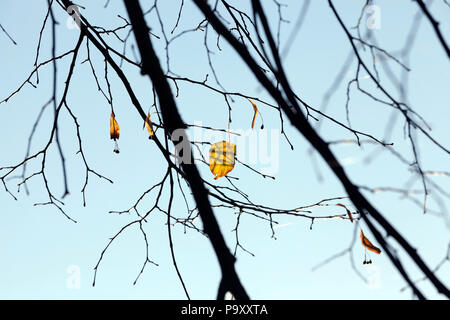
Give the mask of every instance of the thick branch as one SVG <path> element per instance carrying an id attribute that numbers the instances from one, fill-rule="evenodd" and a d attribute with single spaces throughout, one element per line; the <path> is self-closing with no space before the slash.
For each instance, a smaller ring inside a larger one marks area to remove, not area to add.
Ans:
<path id="1" fill-rule="evenodd" d="M 157 92 L 161 108 L 162 117 L 167 131 L 171 135 L 176 129 L 187 128 L 181 117 L 176 106 L 172 92 L 154 50 L 148 34 L 148 30 L 141 7 L 137 0 L 131 0 L 129 1 L 124 1 L 132 24 L 134 33 L 142 59 L 142 73 L 149 76 Z M 225 282 L 229 290 L 233 292 L 237 299 L 249 299 L 249 298 L 238 277 L 234 267 L 235 259 L 226 245 L 218 224 L 211 207 L 208 197 L 208 193 L 204 185 L 198 170 L 191 156 L 191 163 L 181 163 L 182 169 L 191 188 L 195 200 L 203 223 L 205 232 L 208 236 L 213 246 L 218 259 L 222 272 L 222 282 Z M 190 148 L 190 144 L 186 143 L 186 147 Z"/>
<path id="2" fill-rule="evenodd" d="M 411 286 L 419 297 L 424 297 L 414 285 L 398 259 L 392 253 L 386 241 L 379 231 L 374 227 L 373 223 L 368 217 L 372 217 L 384 228 L 388 235 L 392 236 L 403 248 L 439 291 L 449 297 L 450 293 L 446 287 L 434 274 L 428 267 L 416 251 L 399 233 L 368 201 L 359 191 L 357 187 L 349 180 L 343 168 L 330 150 L 326 142 L 322 140 L 304 117 L 292 91 L 289 86 L 285 77 L 283 77 L 281 64 L 276 50 L 272 50 L 275 60 L 278 60 L 278 71 L 277 78 L 281 81 L 284 90 L 289 101 L 285 100 L 280 92 L 275 87 L 260 69 L 257 64 L 251 56 L 246 47 L 239 42 L 228 30 L 214 14 L 209 7 L 207 3 L 201 0 L 193 0 L 207 18 L 216 31 L 224 37 L 242 58 L 258 80 L 266 89 L 282 108 L 289 118 L 294 127 L 304 136 L 321 155 L 336 175 L 343 185 L 352 201 L 360 212 L 362 217 L 367 224 L 377 240 L 382 246 L 388 254 L 393 263 L 405 279 Z M 267 39 L 272 40 L 271 35 L 266 32 Z M 259 1 L 254 1 L 255 4 L 260 6 Z M 271 40 L 271 46 L 274 46 Z"/>

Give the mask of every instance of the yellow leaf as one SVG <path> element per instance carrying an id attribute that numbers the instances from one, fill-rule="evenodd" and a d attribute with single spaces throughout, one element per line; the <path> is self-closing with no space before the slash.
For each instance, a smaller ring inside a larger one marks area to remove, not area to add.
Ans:
<path id="1" fill-rule="evenodd" d="M 110 138 L 115 140 L 118 139 L 119 139 L 120 133 L 120 129 L 118 124 L 115 118 L 114 112 L 111 112 L 110 123 Z"/>
<path id="2" fill-rule="evenodd" d="M 115 121 L 115 116 L 113 111 L 111 111 L 110 124 L 110 138 L 114 140 L 115 144 L 115 147 L 113 151 L 118 154 L 120 152 L 119 149 L 117 141 L 118 138 L 119 140 L 120 133 L 120 129 L 118 124 L 116 120 Z"/>
<path id="3" fill-rule="evenodd" d="M 369 250 L 376 253 L 376 254 L 380 254 L 381 252 L 381 250 L 375 246 L 367 239 L 363 233 L 363 232 L 361 229 L 360 235 L 361 241 L 363 246 Z"/>
<path id="4" fill-rule="evenodd" d="M 148 113 L 146 118 L 145 121 L 145 126 L 147 129 L 147 130 L 152 137 L 154 134 L 154 132 L 152 126 L 152 122 L 150 117 L 150 113 Z"/>
<path id="5" fill-rule="evenodd" d="M 248 99 L 252 105 L 253 106 L 254 114 L 251 127 L 253 129 L 255 124 L 257 113 L 258 115 L 258 108 L 257 106 L 252 100 Z"/>
<path id="6" fill-rule="evenodd" d="M 231 171 L 233 170 L 235 163 L 236 149 L 236 145 L 225 141 L 221 141 L 216 143 L 211 146 L 209 155 L 210 155 L 209 161 L 210 169 L 216 179 L 227 175 Z"/>

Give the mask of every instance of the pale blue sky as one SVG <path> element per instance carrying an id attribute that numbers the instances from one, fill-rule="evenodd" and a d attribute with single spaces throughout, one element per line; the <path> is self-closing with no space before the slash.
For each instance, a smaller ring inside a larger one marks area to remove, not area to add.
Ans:
<path id="1" fill-rule="evenodd" d="M 41 176 L 29 182 L 30 197 L 22 189 L 16 202 L 4 190 L 0 191 L 0 299 L 185 299 L 184 293 L 171 262 L 164 214 L 153 212 L 144 226 L 148 236 L 150 256 L 159 266 L 148 265 L 135 287 L 133 283 L 145 259 L 145 243 L 137 226 L 130 228 L 109 248 L 99 268 L 96 286 L 92 287 L 93 269 L 108 240 L 124 225 L 136 218 L 134 213 L 118 216 L 108 211 L 128 209 L 144 191 L 161 179 L 165 172 L 165 161 L 148 136 L 122 85 L 115 76 L 111 77 L 116 116 L 121 128 L 120 155 L 114 154 L 108 131 L 110 108 L 98 90 L 88 64 L 80 64 L 87 56 L 84 42 L 68 96 L 68 102 L 79 121 L 85 154 L 91 167 L 115 182 L 110 184 L 90 174 L 87 192 L 87 206 L 83 208 L 81 193 L 85 172 L 78 151 L 75 127 L 65 111 L 60 122 L 62 144 L 67 161 L 70 196 L 65 199 L 65 211 L 79 223 L 71 223 L 53 207 L 32 205 L 46 200 Z M 277 240 L 272 239 L 269 224 L 245 215 L 241 217 L 240 241 L 255 257 L 238 250 L 236 269 L 252 299 L 410 299 L 410 291 L 400 292 L 404 282 L 385 255 L 371 256 L 373 265 L 363 267 L 364 251 L 358 240 L 353 251 L 358 270 L 373 281 L 371 285 L 364 283 L 351 268 L 347 255 L 313 272 L 314 266 L 348 246 L 352 238 L 354 227 L 347 219 L 316 221 L 310 231 L 310 220 L 288 216 L 278 219 L 281 227 L 276 229 Z M 318 181 L 308 152 L 309 144 L 288 125 L 286 131 L 295 148 L 293 152 L 282 137 L 279 141 L 279 152 L 272 152 L 272 160 L 279 163 L 275 181 L 264 179 L 238 164 L 230 174 L 241 179 L 235 183 L 256 202 L 275 207 L 290 208 L 313 203 L 325 198 L 345 195 L 343 189 L 323 162 L 318 162 L 325 180 Z M 311 105 L 319 107 L 324 95 L 351 49 L 326 1 L 316 0 L 311 3 L 308 15 L 285 63 L 293 87 Z M 425 117 L 432 127 L 432 135 L 449 148 L 450 135 L 448 131 L 450 66 L 427 21 L 423 19 L 410 60 L 410 99 L 413 108 Z M 39 31 L 45 14 L 46 0 L 21 1 L 1 0 L 0 5 L 0 22 L 19 44 L 15 46 L 0 32 L 0 99 L 4 98 L 27 78 L 32 69 Z M 422 209 L 395 194 L 381 193 L 367 196 L 418 250 L 432 268 L 444 257 L 450 234 L 445 218 L 423 214 Z M 40 108 L 52 95 L 51 69 L 49 65 L 40 72 L 40 84 L 37 90 L 28 85 L 7 103 L 0 105 L 0 167 L 21 162 L 25 153 L 27 139 Z M 176 225 L 173 229 L 175 251 L 180 269 L 191 297 L 197 299 L 215 299 L 221 273 L 209 241 L 199 234 Z M 363 159 L 379 150 L 373 146 L 340 145 L 332 147 L 338 158 L 347 163 L 346 170 L 355 183 L 375 187 L 389 186 L 402 187 L 409 179 L 409 169 L 385 151 L 369 165 Z M 228 110 L 222 96 L 192 85 L 180 83 L 180 94 L 177 103 L 185 122 L 201 121 L 204 125 L 226 128 Z M 375 2 L 381 10 L 381 28 L 373 31 L 381 45 L 394 53 L 401 49 L 417 8 L 413 1 L 394 1 L 380 0 Z M 203 33 L 199 31 L 180 38 L 170 46 L 171 70 L 200 81 L 209 73 L 209 85 L 216 85 L 209 69 L 203 44 Z M 229 47 L 221 40 L 222 51 L 218 53 L 211 28 L 210 48 L 216 53 L 212 57 L 222 84 L 230 91 L 240 91 L 266 100 L 268 94 L 260 92 L 253 77 Z M 353 90 L 350 105 L 352 126 L 382 139 L 390 110 Z M 107 10 L 102 9 L 105 1 L 79 1 L 90 9 L 82 12 L 93 25 L 116 27 L 123 23 L 116 15 L 126 16 L 122 1 L 112 0 Z M 450 171 L 448 156 L 419 136 L 423 169 Z M 124 64 L 123 68 L 145 109 L 153 103 L 150 84 L 134 67 Z M 57 7 L 57 53 L 73 48 L 78 37 L 77 30 L 67 28 L 65 12 Z M 345 123 L 346 83 L 352 78 L 356 65 L 352 65 L 339 89 L 330 101 L 327 112 Z M 233 130 L 248 130 L 252 116 L 251 104 L 244 99 L 237 99 L 233 105 Z M 62 176 L 55 146 L 50 149 L 46 170 L 52 190 L 57 196 L 62 194 Z M 215 211 L 230 250 L 234 249 L 236 215 L 229 208 Z M 348 27 L 355 25 L 364 1 L 334 1 Z M 32 151 L 37 151 L 46 143 L 53 115 L 48 108 L 33 140 Z M 283 9 L 284 17 L 292 22 L 282 26 L 282 46 L 287 39 L 301 6 L 301 1 L 286 1 L 289 9 Z M 432 11 L 441 22 L 441 30 L 450 38 L 450 8 L 442 1 L 435 0 Z M 176 20 L 179 0 L 159 1 L 161 13 L 166 19 L 166 32 L 170 32 Z M 399 120 L 391 138 L 396 149 L 412 161 L 411 148 L 403 136 L 403 123 Z M 187 0 L 178 31 L 196 26 L 201 20 L 198 10 Z M 325 120 L 321 128 L 322 137 L 331 140 L 354 138 L 350 133 Z M 280 130 L 278 112 L 260 105 L 266 130 Z M 66 285 L 71 265 L 80 269 L 81 285 L 77 290 Z M 50 30 L 46 27 L 40 61 L 50 58 Z M 63 87 L 70 58 L 58 62 L 60 91 Z M 185 208 L 181 195 L 177 192 L 174 207 L 174 215 L 185 216 Z M 90 46 L 96 69 L 102 80 L 103 62 L 95 48 Z M 315 209 L 313 214 L 324 215 L 343 213 L 338 206 Z M 450 286 L 450 262 L 437 273 L 446 284 Z M 208 167 L 200 165 L 202 176 L 212 183 L 227 184 L 222 180 L 214 181 Z M 441 298 L 429 284 L 421 283 L 421 287 L 429 298 Z M 153 13 L 147 19 L 155 34 L 162 34 Z M 450 186 L 449 177 L 432 177 L 446 191 Z M 151 38 L 161 57 L 164 58 L 164 41 Z M 405 265 L 415 279 L 422 276 L 405 258 Z M 29 163 L 28 174 L 39 168 L 39 160 Z M 439 204 L 430 199 L 430 210 L 441 210 Z M 142 203 L 142 211 L 152 204 L 153 197 Z M 17 181 L 8 181 L 9 188 L 15 193 Z M 110 36 L 111 42 L 121 51 L 121 43 Z M 276 9 L 267 1 L 267 10 L 274 13 Z M 245 146 L 237 145 L 238 155 L 243 153 Z M 258 162 L 253 166 L 259 170 L 266 166 Z M 161 203 L 166 206 L 168 198 L 166 192 Z M 144 9 L 150 6 L 148 1 L 142 1 Z M 444 198 L 444 206 L 450 207 L 450 201 Z M 126 52 L 133 56 L 129 45 Z M 392 64 L 397 73 L 401 70 Z M 413 189 L 420 189 L 420 182 Z"/>

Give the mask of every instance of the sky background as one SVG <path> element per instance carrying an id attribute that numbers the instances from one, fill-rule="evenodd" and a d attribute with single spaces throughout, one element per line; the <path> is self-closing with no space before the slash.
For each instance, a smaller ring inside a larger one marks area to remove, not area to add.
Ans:
<path id="1" fill-rule="evenodd" d="M 92 169 L 113 180 L 113 185 L 90 174 L 86 196 L 87 206 L 83 207 L 81 190 L 85 180 L 85 170 L 78 152 L 75 126 L 66 111 L 60 117 L 61 140 L 67 163 L 70 195 L 64 199 L 64 209 L 77 223 L 70 222 L 54 207 L 33 205 L 47 200 L 41 176 L 31 179 L 28 185 L 31 195 L 17 191 L 18 180 L 7 181 L 18 202 L 2 189 L 0 196 L 0 299 L 185 299 L 184 293 L 171 261 L 165 214 L 153 212 L 144 227 L 148 237 L 150 256 L 159 266 L 148 265 L 137 284 L 132 285 L 145 260 L 145 241 L 137 226 L 127 229 L 108 249 L 98 269 L 96 287 L 92 286 L 94 267 L 109 239 L 126 224 L 136 219 L 136 213 L 118 215 L 107 212 L 125 210 L 132 206 L 142 193 L 161 179 L 166 171 L 165 161 L 148 136 L 121 83 L 110 69 L 116 117 L 121 129 L 118 155 L 113 153 L 114 144 L 109 138 L 110 107 L 97 88 L 88 63 L 80 64 L 86 57 L 85 41 L 80 51 L 67 100 L 79 120 L 84 152 Z M 349 255 L 345 255 L 314 271 L 314 266 L 351 245 L 356 225 L 341 219 L 315 221 L 310 231 L 311 220 L 288 216 L 277 219 L 276 240 L 271 237 L 270 224 L 243 214 L 239 230 L 240 241 L 254 256 L 238 249 L 236 268 L 246 290 L 252 299 L 411 299 L 411 290 L 401 291 L 404 282 L 385 254 L 370 255 L 373 265 L 363 266 L 364 250 L 357 238 L 353 251 L 356 267 L 368 281 L 364 282 L 351 267 Z M 277 110 L 259 104 L 269 138 L 269 164 L 259 157 L 251 165 L 258 170 L 274 170 L 276 180 L 264 179 L 238 163 L 230 175 L 240 179 L 235 182 L 254 202 L 281 208 L 291 208 L 346 194 L 322 159 L 311 160 L 309 144 L 286 122 L 286 132 L 294 147 L 294 151 L 280 134 L 280 122 Z M 312 1 L 305 21 L 284 63 L 294 89 L 312 106 L 321 107 L 325 93 L 340 70 L 350 50 L 349 44 L 325 0 Z M 422 20 L 408 65 L 411 69 L 409 95 L 411 106 L 427 120 L 436 139 L 449 146 L 450 65 L 427 20 Z M 16 89 L 32 72 L 39 33 L 46 10 L 46 0 L 23 1 L 1 0 L 0 5 L 0 23 L 16 41 L 16 46 L 0 31 L 0 100 Z M 450 237 L 447 209 L 450 205 L 447 197 L 440 203 L 429 198 L 429 215 L 415 204 L 392 193 L 366 194 L 385 216 L 419 251 L 430 267 L 436 266 L 445 256 Z M 23 161 L 33 123 L 52 93 L 52 73 L 49 65 L 41 70 L 38 89 L 27 85 L 7 103 L 0 104 L 0 168 Z M 172 230 L 176 259 L 192 299 L 215 299 L 220 278 L 220 269 L 209 241 L 198 233 L 176 225 Z M 404 187 L 411 177 L 409 167 L 375 145 L 333 145 L 333 151 L 345 166 L 346 172 L 356 184 L 374 187 Z M 177 103 L 184 121 L 226 129 L 229 112 L 222 96 L 195 85 L 180 82 Z M 374 1 L 380 10 L 380 28 L 373 31 L 381 46 L 398 57 L 417 11 L 414 1 Z M 215 45 L 215 33 L 209 28 L 209 41 L 213 62 L 222 85 L 230 91 L 237 91 L 271 101 L 230 47 L 221 39 L 221 52 Z M 171 71 L 202 82 L 209 73 L 208 84 L 217 87 L 209 68 L 203 42 L 204 32 L 190 32 L 170 44 Z M 382 139 L 391 113 L 389 107 L 373 102 L 352 87 L 349 118 L 354 127 Z M 94 25 L 114 28 L 124 23 L 117 15 L 127 16 L 122 1 L 112 0 L 107 9 L 103 8 L 105 1 L 78 1 L 88 9 L 81 12 Z M 424 169 L 450 171 L 448 156 L 419 135 L 420 158 Z M 55 6 L 57 21 L 57 54 L 72 49 L 78 38 L 78 30 L 68 27 L 66 12 Z M 340 86 L 328 104 L 327 113 L 345 123 L 346 84 L 354 77 L 356 66 L 354 62 L 344 75 Z M 123 63 L 123 68 L 146 111 L 153 102 L 151 84 L 132 66 Z M 248 132 L 253 114 L 250 102 L 237 97 L 233 105 L 231 130 Z M 62 173 L 56 147 L 49 148 L 46 170 L 52 192 L 59 196 L 63 194 Z M 236 213 L 229 209 L 215 209 L 215 213 L 230 250 L 234 250 Z M 31 152 L 37 152 L 46 144 L 53 119 L 51 107 L 45 111 L 32 142 Z M 365 1 L 333 1 L 348 27 L 355 25 Z M 292 22 L 282 24 L 281 47 L 285 45 L 303 2 L 284 0 L 283 17 Z M 403 133 L 403 123 L 399 117 L 390 137 L 395 149 L 412 162 L 411 148 Z M 195 27 L 203 19 L 190 1 L 186 2 L 176 33 Z M 158 1 L 168 35 L 177 19 L 179 0 Z M 327 140 L 354 139 L 352 134 L 328 121 L 321 119 L 320 135 Z M 450 8 L 442 1 L 435 0 L 431 8 L 448 40 L 450 35 Z M 58 94 L 60 98 L 71 57 L 58 61 Z M 51 57 L 51 29 L 46 26 L 39 61 Z M 105 91 L 103 60 L 91 44 L 91 57 Z M 237 145 L 238 158 L 248 162 L 250 151 L 255 145 L 250 138 Z M 259 152 L 266 142 L 258 120 L 252 135 Z M 186 216 L 182 195 L 177 191 L 173 211 L 176 216 Z M 344 214 L 342 208 L 331 206 L 314 209 L 314 215 Z M 202 176 L 212 183 L 227 185 L 224 179 L 214 180 L 207 166 L 199 164 Z M 437 272 L 441 280 L 450 286 L 450 265 L 449 261 Z M 428 298 L 442 298 L 427 282 L 421 282 L 420 286 Z M 164 40 L 151 38 L 165 67 Z M 276 29 L 276 8 L 271 1 L 264 1 L 265 7 Z M 400 251 L 406 267 L 415 280 L 422 275 Z M 155 34 L 161 35 L 159 24 L 153 12 L 146 19 Z M 226 135 L 216 136 L 206 131 L 200 131 L 201 138 L 214 142 L 226 139 Z M 431 177 L 446 191 L 450 186 L 449 177 Z M 39 170 L 41 160 L 32 160 L 27 168 L 29 174 Z M 154 194 L 140 204 L 142 213 L 153 204 Z M 104 36 L 121 52 L 123 44 L 112 36 Z M 382 79 L 397 98 L 398 93 L 381 70 Z M 361 84 L 370 89 L 374 88 L 361 72 Z M 364 15 L 361 29 L 364 34 L 368 15 Z M 392 62 L 391 68 L 399 75 L 401 69 Z M 74 276 L 80 278 L 80 286 L 73 285 Z M 239 7 L 246 8 L 240 1 L 229 1 Z M 367 236 L 374 239 L 366 227 L 361 224 Z M 167 191 L 160 202 L 167 205 Z M 151 2 L 141 1 L 145 11 Z M 133 55 L 129 41 L 126 54 Z M 318 178 L 315 167 L 319 167 L 322 180 Z M 420 180 L 411 187 L 420 190 Z"/>

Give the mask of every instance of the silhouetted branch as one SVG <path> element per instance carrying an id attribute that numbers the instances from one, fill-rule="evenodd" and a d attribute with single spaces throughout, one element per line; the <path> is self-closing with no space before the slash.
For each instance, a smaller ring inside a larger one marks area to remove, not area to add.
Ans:
<path id="1" fill-rule="evenodd" d="M 125 1 L 126 6 L 136 39 L 143 60 L 142 72 L 150 77 L 157 93 L 161 108 L 162 117 L 167 131 L 170 135 L 177 129 L 185 128 L 185 124 L 181 119 L 172 95 L 171 90 L 163 73 L 160 67 L 158 59 L 153 50 L 151 42 L 147 32 L 148 28 L 145 22 L 143 13 L 138 1 Z M 248 296 L 241 284 L 234 268 L 234 258 L 229 251 L 226 245 L 211 208 L 206 191 L 197 169 L 191 158 L 191 164 L 182 163 L 181 167 L 191 188 L 203 222 L 205 232 L 208 236 L 213 246 L 220 264 L 222 272 L 222 282 L 228 282 L 227 286 L 238 299 L 248 299 Z"/>
<path id="2" fill-rule="evenodd" d="M 416 1 L 423 12 L 427 18 L 430 22 L 435 32 L 438 39 L 445 51 L 449 59 L 450 59 L 450 50 L 449 46 L 445 40 L 443 36 L 439 27 L 439 22 L 435 20 L 433 16 L 432 16 L 425 3 L 421 0 L 416 0 Z M 446 1 L 447 5 L 449 4 Z"/>
<path id="3" fill-rule="evenodd" d="M 289 100 L 289 104 L 285 101 L 281 94 L 273 85 L 261 71 L 245 47 L 238 40 L 233 37 L 220 21 L 213 13 L 207 4 L 199 0 L 193 0 L 196 4 L 205 15 L 213 27 L 225 38 L 241 57 L 259 81 L 283 109 L 291 121 L 291 122 L 319 152 L 326 162 L 334 164 L 329 166 L 335 173 L 345 188 L 350 198 L 361 214 L 362 217 L 378 241 L 387 253 L 389 257 L 407 282 L 411 285 L 416 295 L 424 299 L 423 294 L 415 287 L 398 259 L 388 246 L 384 238 L 375 227 L 369 217 L 369 215 L 375 219 L 385 230 L 388 234 L 394 237 L 440 292 L 450 298 L 450 291 L 437 278 L 407 241 L 384 218 L 361 194 L 356 186 L 351 183 L 344 171 L 342 167 L 329 149 L 326 143 L 321 139 L 304 118 L 297 103 L 295 96 L 290 88 L 285 76 L 277 53 L 276 46 L 272 38 L 263 12 L 259 1 L 252 1 L 255 11 L 261 19 L 268 40 L 277 65 L 277 71 L 276 76 L 283 87 L 283 90 Z M 332 2 L 328 2 L 335 12 Z"/>

